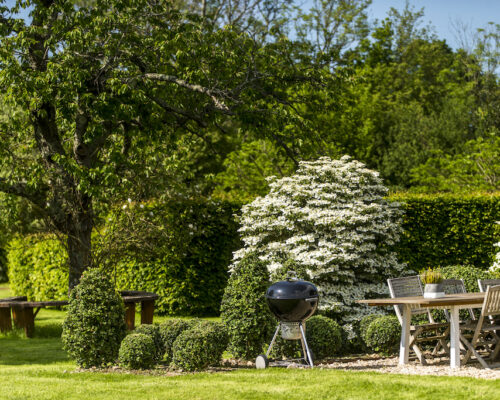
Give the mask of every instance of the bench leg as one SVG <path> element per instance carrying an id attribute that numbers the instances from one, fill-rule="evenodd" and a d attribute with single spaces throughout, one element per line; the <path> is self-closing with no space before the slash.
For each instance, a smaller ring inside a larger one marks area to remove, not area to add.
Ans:
<path id="1" fill-rule="evenodd" d="M 20 307 L 13 306 L 12 309 L 12 313 L 13 323 L 15 328 L 24 329 L 25 324 L 24 321 L 24 310 Z"/>
<path id="2" fill-rule="evenodd" d="M 134 330 L 135 326 L 135 303 L 126 303 L 125 305 L 126 309 L 125 314 L 125 319 L 126 325 L 128 330 Z"/>
<path id="3" fill-rule="evenodd" d="M 141 301 L 141 324 L 152 324 L 153 322 L 154 308 L 154 300 L 149 300 L 145 301 Z"/>
<path id="4" fill-rule="evenodd" d="M 12 330 L 11 308 L 0 308 L 0 332 L 6 332 Z"/>
<path id="5" fill-rule="evenodd" d="M 32 338 L 34 334 L 34 317 L 33 308 L 29 308 L 13 307 L 12 309 L 12 313 L 15 327 L 24 330 L 27 337 Z"/>

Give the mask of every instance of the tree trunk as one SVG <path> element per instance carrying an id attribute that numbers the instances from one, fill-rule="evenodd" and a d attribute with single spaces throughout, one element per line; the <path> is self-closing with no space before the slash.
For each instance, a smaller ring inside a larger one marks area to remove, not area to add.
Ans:
<path id="1" fill-rule="evenodd" d="M 79 283 L 82 273 L 91 266 L 92 261 L 91 252 L 91 236 L 93 225 L 93 220 L 91 200 L 88 196 L 82 199 L 80 210 L 74 210 L 74 214 L 68 218 L 68 237 L 67 241 L 69 261 L 69 292 Z"/>

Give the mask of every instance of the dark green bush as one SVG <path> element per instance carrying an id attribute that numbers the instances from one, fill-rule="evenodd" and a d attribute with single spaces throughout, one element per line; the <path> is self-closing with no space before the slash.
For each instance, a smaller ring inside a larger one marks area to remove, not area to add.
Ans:
<path id="1" fill-rule="evenodd" d="M 0 247 L 0 283 L 2 283 L 8 281 L 8 270 L 7 253 L 3 247 Z"/>
<path id="2" fill-rule="evenodd" d="M 337 322 L 324 316 L 318 315 L 310 318 L 306 323 L 306 337 L 308 344 L 314 355 L 315 359 L 323 359 L 336 356 L 340 351 L 342 344 L 341 329 Z"/>
<path id="3" fill-rule="evenodd" d="M 369 314 L 362 318 L 359 324 L 359 335 L 364 342 L 366 343 L 366 333 L 368 328 L 371 323 L 371 322 L 380 317 L 384 315 L 382 314 Z"/>
<path id="4" fill-rule="evenodd" d="M 119 349 L 119 355 L 118 359 L 121 366 L 128 369 L 150 369 L 155 365 L 157 358 L 157 350 L 153 339 L 150 335 L 142 333 L 133 333 L 124 338 Z"/>
<path id="5" fill-rule="evenodd" d="M 276 324 L 270 313 L 265 300 L 266 289 L 269 285 L 269 275 L 266 264 L 255 256 L 251 255 L 242 259 L 235 268 L 229 279 L 223 298 L 221 306 L 221 318 L 229 337 L 228 351 L 235 357 L 247 359 L 253 359 L 262 352 L 264 344 L 269 342 Z"/>
<path id="6" fill-rule="evenodd" d="M 144 324 L 137 327 L 134 333 L 139 334 L 144 334 L 148 336 L 152 339 L 155 346 L 155 363 L 161 362 L 163 358 L 165 353 L 165 346 L 164 342 L 160 333 L 159 325 L 148 324 Z"/>
<path id="7" fill-rule="evenodd" d="M 467 292 L 479 292 L 478 279 L 489 279 L 493 278 L 493 274 L 491 272 L 480 269 L 472 266 L 462 265 L 455 265 L 451 266 L 448 266 L 440 269 L 445 279 L 462 279 L 466 288 Z"/>
<path id="8" fill-rule="evenodd" d="M 183 332 L 190 329 L 197 324 L 197 320 L 188 320 L 180 319 L 174 318 L 176 319 L 171 319 L 164 322 L 159 325 L 159 332 L 165 349 L 164 354 L 164 358 L 165 362 L 169 364 L 172 360 L 173 352 L 173 344 L 178 336 Z"/>
<path id="9" fill-rule="evenodd" d="M 173 359 L 172 364 L 177 368 L 187 371 L 203 370 L 210 366 L 215 366 L 219 364 L 228 343 L 228 338 L 226 333 L 222 324 L 204 321 L 198 324 L 192 328 L 183 332 L 178 336 L 173 345 Z"/>
<path id="10" fill-rule="evenodd" d="M 71 291 L 67 315 L 63 325 L 62 341 L 65 349 L 80 367 L 101 367 L 115 362 L 118 356 L 120 344 L 126 333 L 124 304 L 120 295 L 116 290 L 109 276 L 99 269 L 90 269 L 83 273 L 80 283 Z"/>
<path id="11" fill-rule="evenodd" d="M 10 287 L 15 295 L 26 295 L 29 300 L 67 300 L 68 286 L 68 259 L 66 251 L 62 243 L 54 235 L 30 235 L 25 237 L 18 236 L 10 241 L 8 247 L 8 270 Z"/>
<path id="12" fill-rule="evenodd" d="M 419 271 L 430 266 L 435 267 L 453 265 L 471 265 L 483 269 L 488 269 L 492 264 L 496 251 L 494 244 L 499 241 L 498 234 L 495 224 L 500 218 L 500 196 L 496 195 L 453 196 L 449 195 L 410 195 L 405 193 L 391 196 L 389 200 L 395 200 L 402 203 L 402 207 L 405 211 L 403 222 L 404 232 L 396 248 L 400 261 L 407 262 L 410 270 Z"/>
<path id="13" fill-rule="evenodd" d="M 391 316 L 387 315 L 376 318 L 368 325 L 365 335 L 365 343 L 371 350 L 385 354 L 392 354 L 397 350 L 400 340 L 401 326 L 396 316 Z"/>

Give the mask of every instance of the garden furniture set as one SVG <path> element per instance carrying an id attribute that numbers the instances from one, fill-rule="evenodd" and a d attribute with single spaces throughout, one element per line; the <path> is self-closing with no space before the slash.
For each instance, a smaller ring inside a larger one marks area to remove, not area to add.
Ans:
<path id="1" fill-rule="evenodd" d="M 402 328 L 401 334 L 399 364 L 403 365 L 409 362 L 410 351 L 412 350 L 421 363 L 425 365 L 426 361 L 422 347 L 423 342 L 437 342 L 431 354 L 433 357 L 441 350 L 450 356 L 450 368 L 459 368 L 462 361 L 464 365 L 473 355 L 484 368 L 499 367 L 500 363 L 493 363 L 500 353 L 500 323 L 498 319 L 500 315 L 500 280 L 478 280 L 481 292 L 467 293 L 462 280 L 453 279 L 443 281 L 443 285 L 446 296 L 439 298 L 424 298 L 421 281 L 418 276 L 389 279 L 388 282 L 391 298 L 360 300 L 359 303 L 375 306 L 393 306 Z M 430 309 L 443 309 L 447 322 L 435 322 L 431 313 Z M 420 314 L 426 315 L 428 321 L 424 324 L 411 325 L 412 316 Z M 466 321 L 460 321 L 459 310 L 465 310 L 470 319 Z M 481 308 L 480 317 L 476 318 L 472 308 Z M 449 347 L 447 340 L 449 336 Z"/>
<path id="2" fill-rule="evenodd" d="M 41 308 L 52 307 L 60 307 L 68 304 L 67 300 L 57 301 L 27 301 L 27 296 L 17 296 L 8 298 L 0 299 L 0 331 L 4 332 L 12 330 L 12 321 L 16 328 L 23 329 L 27 337 L 33 337 L 35 328 L 34 321 Z M 143 291 L 124 291 L 120 292 L 125 305 L 125 321 L 128 329 L 133 331 L 135 324 L 135 315 L 136 303 L 141 303 L 141 324 L 153 324 L 154 304 L 158 296 L 157 294 Z"/>

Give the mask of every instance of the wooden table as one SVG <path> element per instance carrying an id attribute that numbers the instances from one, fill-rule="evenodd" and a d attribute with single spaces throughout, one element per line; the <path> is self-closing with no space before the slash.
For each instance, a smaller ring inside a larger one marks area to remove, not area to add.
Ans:
<path id="1" fill-rule="evenodd" d="M 436 299 L 429 299 L 422 296 L 412 297 L 389 298 L 379 299 L 359 300 L 358 303 L 365 304 L 372 306 L 391 306 L 400 305 L 403 309 L 403 316 L 400 349 L 399 364 L 407 364 L 409 361 L 409 340 L 410 334 L 411 312 L 411 308 L 422 308 L 449 309 L 450 317 L 450 368 L 460 368 L 460 346 L 459 309 L 470 308 L 481 308 L 485 297 L 485 293 L 464 293 L 462 294 L 454 294 Z"/>
<path id="2" fill-rule="evenodd" d="M 12 330 L 12 319 L 14 323 L 14 326 L 24 330 L 27 337 L 33 337 L 34 333 L 34 321 L 41 308 L 52 307 L 58 307 L 67 305 L 69 301 L 27 301 L 26 295 L 0 299 L 0 332 Z M 153 324 L 154 307 L 155 301 L 159 296 L 155 293 L 140 291 L 122 291 L 121 294 L 125 307 L 125 321 L 128 329 L 133 330 L 135 326 L 135 313 L 136 303 L 141 303 L 141 324 Z"/>

